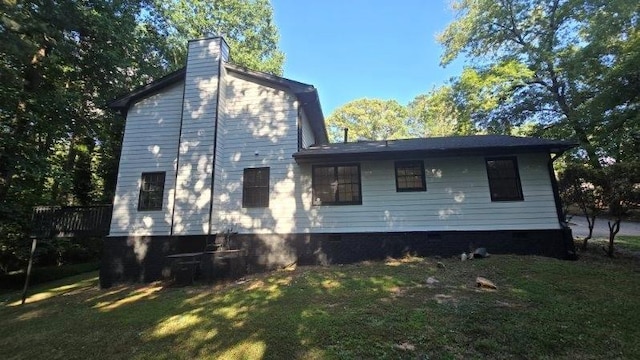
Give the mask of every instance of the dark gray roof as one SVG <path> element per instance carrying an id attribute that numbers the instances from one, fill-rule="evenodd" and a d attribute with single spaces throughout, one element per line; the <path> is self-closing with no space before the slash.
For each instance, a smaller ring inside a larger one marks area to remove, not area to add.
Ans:
<path id="1" fill-rule="evenodd" d="M 261 72 L 251 70 L 227 63 L 224 64 L 227 71 L 233 72 L 275 86 L 283 88 L 292 92 L 297 98 L 305 112 L 310 123 L 317 142 L 321 144 L 328 143 L 328 138 L 326 128 L 317 90 L 314 86 L 285 78 Z M 186 73 L 186 67 L 184 67 L 148 84 L 138 88 L 109 102 L 108 107 L 126 114 L 132 104 L 161 90 L 179 81 L 184 81 Z"/>
<path id="2" fill-rule="evenodd" d="M 180 69 L 170 73 L 161 78 L 143 86 L 137 88 L 130 92 L 110 101 L 107 105 L 110 109 L 118 110 L 125 115 L 131 105 L 139 100 L 156 93 L 165 88 L 177 82 L 184 80 L 186 72 L 186 66 Z"/>
<path id="3" fill-rule="evenodd" d="M 348 143 L 336 143 L 312 146 L 308 149 L 303 149 L 293 155 L 297 162 L 370 160 L 415 157 L 428 155 L 433 156 L 468 155 L 476 154 L 480 155 L 505 154 L 521 152 L 537 152 L 560 153 L 578 145 L 567 141 L 530 137 L 520 137 L 501 135 L 476 135 L 472 136 L 459 136 L 424 138 L 381 141 L 363 141 Z"/>

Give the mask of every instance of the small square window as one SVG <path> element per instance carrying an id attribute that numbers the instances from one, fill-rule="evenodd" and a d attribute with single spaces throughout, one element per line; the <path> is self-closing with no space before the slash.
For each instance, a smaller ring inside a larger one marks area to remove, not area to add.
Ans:
<path id="1" fill-rule="evenodd" d="M 244 208 L 269 207 L 269 182 L 270 170 L 269 166 L 264 168 L 248 168 L 244 169 L 243 194 L 242 203 Z"/>
<path id="2" fill-rule="evenodd" d="M 151 211 L 162 210 L 165 178 L 165 172 L 151 172 L 147 173 L 142 173 L 138 207 L 138 211 Z"/>
<path id="3" fill-rule="evenodd" d="M 420 160 L 415 161 L 399 161 L 395 162 L 396 188 L 397 192 L 426 191 L 426 186 L 424 166 L 424 162 Z"/>
<path id="4" fill-rule="evenodd" d="M 486 165 L 490 191 L 491 199 L 493 201 L 520 201 L 524 200 L 522 190 L 516 158 L 514 157 L 510 157 L 506 158 L 490 158 L 486 159 Z"/>

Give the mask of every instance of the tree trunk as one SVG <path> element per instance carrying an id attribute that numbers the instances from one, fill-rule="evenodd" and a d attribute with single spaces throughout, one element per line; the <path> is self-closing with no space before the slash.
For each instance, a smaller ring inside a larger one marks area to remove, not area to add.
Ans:
<path id="1" fill-rule="evenodd" d="M 619 232 L 621 219 L 617 217 L 613 223 L 612 225 L 611 221 L 608 221 L 609 233 L 609 241 L 608 248 L 606 252 L 609 257 L 613 257 L 614 255 L 614 240 L 617 233 Z"/>
<path id="2" fill-rule="evenodd" d="M 582 250 L 585 251 L 587 250 L 587 246 L 588 240 L 590 240 L 591 239 L 593 235 L 593 231 L 595 223 L 596 217 L 595 215 L 590 215 L 585 212 L 585 215 L 588 225 L 589 232 L 587 236 L 583 239 Z"/>

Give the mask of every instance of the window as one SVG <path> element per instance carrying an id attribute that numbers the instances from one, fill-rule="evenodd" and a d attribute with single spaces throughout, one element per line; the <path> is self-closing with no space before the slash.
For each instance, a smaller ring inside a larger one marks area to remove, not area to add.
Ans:
<path id="1" fill-rule="evenodd" d="M 245 168 L 244 172 L 243 191 L 242 206 L 246 208 L 269 207 L 269 182 L 270 170 L 269 166 L 264 168 Z"/>
<path id="2" fill-rule="evenodd" d="M 148 173 L 142 173 L 141 178 L 141 184 L 139 197 L 138 210 L 141 211 L 147 211 L 162 210 L 165 176 L 165 172 L 150 172 Z"/>
<path id="3" fill-rule="evenodd" d="M 360 176 L 360 166 L 356 164 L 354 165 L 320 166 L 313 166 L 312 173 L 313 171 L 312 181 L 314 205 L 339 205 L 362 204 Z"/>
<path id="4" fill-rule="evenodd" d="M 523 195 L 518 170 L 517 162 L 515 157 L 510 157 L 508 158 L 490 158 L 486 159 L 486 164 L 490 190 L 491 200 L 494 201 L 514 201 L 523 200 Z"/>
<path id="5" fill-rule="evenodd" d="M 397 192 L 426 191 L 426 185 L 424 167 L 424 162 L 419 160 L 417 161 L 399 161 L 395 162 L 396 188 Z"/>

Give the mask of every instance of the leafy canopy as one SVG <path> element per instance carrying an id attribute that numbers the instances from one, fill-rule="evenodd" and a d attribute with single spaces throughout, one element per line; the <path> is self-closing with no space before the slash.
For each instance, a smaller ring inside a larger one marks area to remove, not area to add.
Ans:
<path id="1" fill-rule="evenodd" d="M 640 57 L 639 2 L 632 0 L 542 0 L 460 0 L 452 4 L 457 17 L 438 37 L 445 48 L 441 64 L 446 65 L 458 57 L 468 58 L 469 67 L 462 76 L 454 81 L 454 88 L 460 88 L 455 97 L 473 112 L 471 119 L 475 125 L 493 132 L 509 132 L 512 126 L 518 126 L 526 122 L 533 122 L 538 125 L 535 130 L 537 134 L 576 139 L 582 147 L 586 158 L 596 167 L 604 155 L 621 160 L 632 156 L 632 138 L 640 133 L 638 110 L 640 103 L 640 70 L 637 66 Z"/>
<path id="2" fill-rule="evenodd" d="M 383 140 L 398 139 L 418 136 L 421 132 L 420 126 L 409 118 L 407 109 L 394 100 L 366 99 L 360 99 L 348 103 L 335 110 L 326 120 L 330 142 L 342 142 L 344 128 L 348 128 L 348 137 L 350 141 L 363 140 Z"/>
<path id="3" fill-rule="evenodd" d="M 188 40 L 207 36 L 220 35 L 227 40 L 231 49 L 231 61 L 249 69 L 281 75 L 284 61 L 284 53 L 278 49 L 279 34 L 274 22 L 272 8 L 268 0 L 172 0 L 168 1 L 154 0 L 152 4 L 155 16 L 154 21 L 163 34 L 167 36 L 166 50 L 169 63 L 172 67 L 183 65 L 186 57 L 186 44 Z"/>

